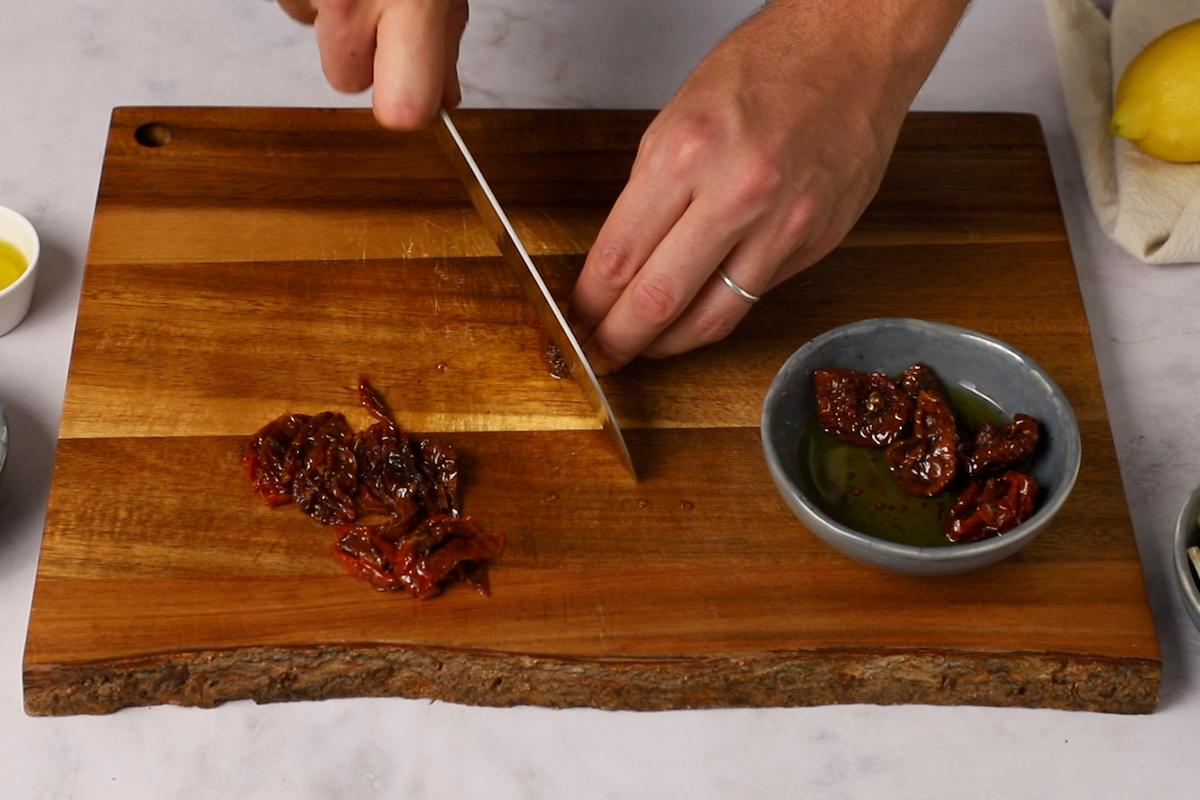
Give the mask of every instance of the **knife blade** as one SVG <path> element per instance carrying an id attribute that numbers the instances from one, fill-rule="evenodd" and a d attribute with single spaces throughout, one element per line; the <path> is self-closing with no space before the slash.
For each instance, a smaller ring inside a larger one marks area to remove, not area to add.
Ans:
<path id="1" fill-rule="evenodd" d="M 540 274 L 446 109 L 439 110 L 440 124 L 435 123 L 434 130 L 442 149 L 450 159 L 473 205 L 525 295 L 548 339 L 559 351 L 616 453 L 635 480 L 637 476 L 626 442 L 606 396 L 580 345 L 547 288 Z"/>

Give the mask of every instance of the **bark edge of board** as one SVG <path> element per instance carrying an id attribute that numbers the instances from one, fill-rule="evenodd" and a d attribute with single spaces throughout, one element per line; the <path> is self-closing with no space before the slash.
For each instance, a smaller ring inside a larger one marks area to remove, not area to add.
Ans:
<path id="1" fill-rule="evenodd" d="M 27 668 L 24 673 L 25 711 L 32 716 L 110 713 L 124 707 L 166 704 L 213 707 L 232 700 L 253 699 L 258 703 L 354 697 L 404 697 L 495 707 L 527 705 L 649 711 L 679 709 L 810 706 L 836 704 L 914 704 L 1046 708 L 1143 715 L 1157 708 L 1162 664 L 1146 659 L 1120 659 L 1049 653 L 990 653 L 809 651 L 733 654 L 716 657 L 576 659 L 437 648 L 404 648 L 348 645 L 322 648 L 258 647 L 189 652 L 78 665 Z"/>

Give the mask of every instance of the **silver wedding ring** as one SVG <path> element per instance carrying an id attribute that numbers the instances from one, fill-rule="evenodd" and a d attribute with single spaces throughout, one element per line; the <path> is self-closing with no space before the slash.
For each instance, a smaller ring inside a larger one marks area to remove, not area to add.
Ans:
<path id="1" fill-rule="evenodd" d="M 749 292 L 730 277 L 720 267 L 716 271 L 723 283 L 730 289 L 742 298 L 751 303 L 755 303 L 760 300 L 760 296 Z"/>

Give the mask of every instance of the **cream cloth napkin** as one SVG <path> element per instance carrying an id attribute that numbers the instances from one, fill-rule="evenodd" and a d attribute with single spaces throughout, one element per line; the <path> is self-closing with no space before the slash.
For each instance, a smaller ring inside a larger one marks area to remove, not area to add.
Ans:
<path id="1" fill-rule="evenodd" d="M 1105 16 L 1092 0 L 1045 0 L 1056 48 L 1069 117 L 1080 155 L 1091 201 L 1103 229 L 1120 245 L 1142 261 L 1158 264 L 1200 262 L 1200 164 L 1172 164 L 1147 156 L 1126 140 L 1114 138 L 1109 132 L 1115 86 L 1129 63 L 1148 43 L 1167 30 L 1200 17 L 1200 0 L 1115 0 L 1110 18 Z"/>

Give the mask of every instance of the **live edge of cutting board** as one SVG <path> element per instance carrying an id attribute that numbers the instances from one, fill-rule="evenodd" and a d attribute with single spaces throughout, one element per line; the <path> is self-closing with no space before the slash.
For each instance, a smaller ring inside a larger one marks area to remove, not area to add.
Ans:
<path id="1" fill-rule="evenodd" d="M 911 114 L 878 197 L 843 244 L 820 264 L 769 294 L 727 340 L 676 359 L 638 362 L 603 381 L 640 470 L 634 484 L 607 450 L 576 387 L 548 377 L 533 320 L 429 134 L 382 132 L 366 110 L 126 108 L 114 111 L 96 207 L 24 661 L 25 703 L 30 714 L 104 713 L 132 705 L 390 695 L 475 703 L 646 709 L 868 702 L 1001 705 L 1145 713 L 1157 704 L 1161 662 L 1088 330 L 1044 143 L 1036 118 L 1002 114 Z M 1031 354 L 1064 389 L 1080 421 L 1084 461 L 1075 491 L 1045 534 L 1011 560 L 963 577 L 924 579 L 879 572 L 833 553 L 793 519 L 772 488 L 757 439 L 761 396 L 779 364 L 810 337 L 847 321 L 878 316 L 913 316 L 982 330 Z M 465 511 L 509 540 L 493 569 L 491 599 L 457 585 L 432 602 L 373 591 L 344 572 L 331 555 L 333 535 L 289 507 L 268 510 L 249 490 L 238 460 L 245 437 L 278 414 L 340 410 L 364 425 L 352 388 L 361 373 L 378 385 L 404 427 L 453 442 L 465 458 Z M 466 111 L 456 119 L 556 295 L 563 298 L 627 174 L 649 111 Z M 168 143 L 149 148 L 136 132 L 151 122 L 171 128 Z"/>

